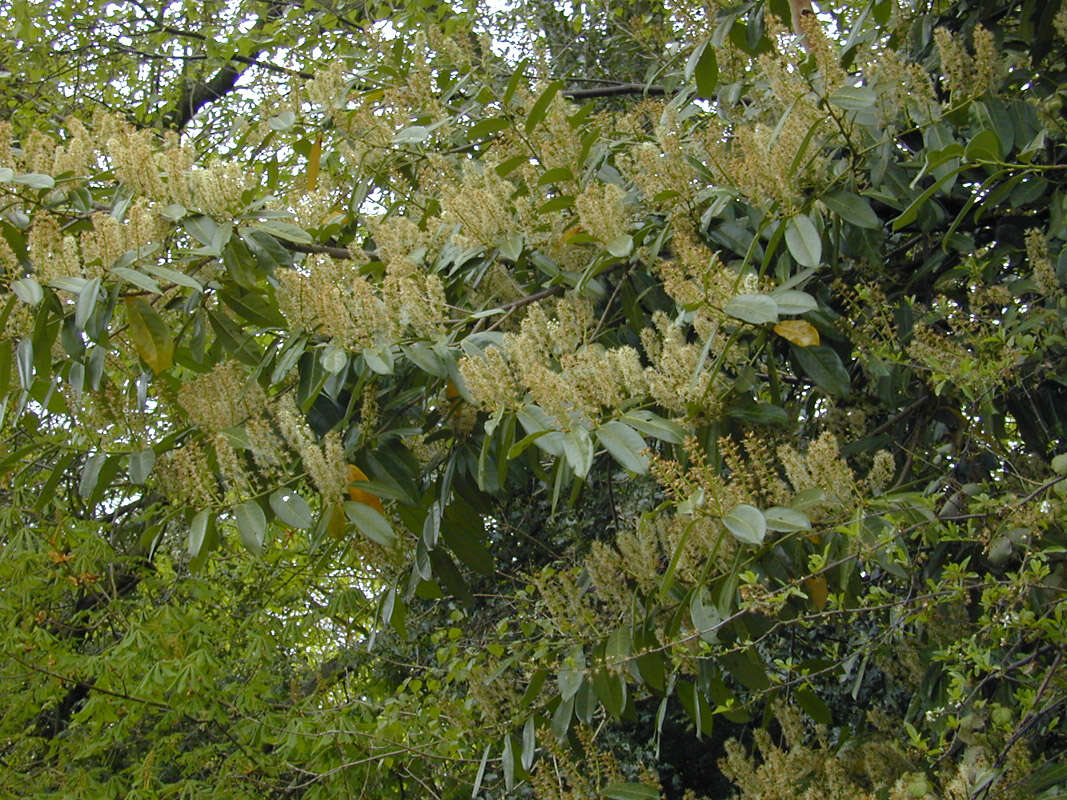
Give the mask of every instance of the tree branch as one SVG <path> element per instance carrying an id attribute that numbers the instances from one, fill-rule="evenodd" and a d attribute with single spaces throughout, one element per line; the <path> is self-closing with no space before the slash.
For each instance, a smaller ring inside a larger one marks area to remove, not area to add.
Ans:
<path id="1" fill-rule="evenodd" d="M 249 56 L 232 55 L 213 77 L 207 81 L 192 81 L 184 83 L 180 97 L 174 108 L 167 112 L 162 119 L 164 127 L 180 131 L 194 118 L 201 108 L 223 97 L 233 90 L 242 72 L 233 63 L 253 62 L 262 51 L 258 49 Z M 253 28 L 258 30 L 279 17 L 284 9 L 284 3 L 271 1 L 266 13 L 258 18 Z"/>
<path id="2" fill-rule="evenodd" d="M 642 84 L 630 83 L 609 86 L 565 89 L 562 94 L 572 99 L 584 99 L 617 96 L 632 95 L 661 96 L 667 94 L 666 88 L 662 86 L 653 84 Z"/>

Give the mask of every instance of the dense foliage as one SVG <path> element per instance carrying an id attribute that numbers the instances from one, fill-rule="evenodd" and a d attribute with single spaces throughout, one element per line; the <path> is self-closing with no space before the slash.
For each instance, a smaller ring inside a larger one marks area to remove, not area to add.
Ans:
<path id="1" fill-rule="evenodd" d="M 1057 2 L 860 0 L 793 16 L 785 0 L 725 5 L 645 0 L 452 7 L 441 3 L 135 2 L 0 3 L 0 620 L 0 786 L 7 797 L 460 798 L 1048 798 L 1067 795 L 1067 412 L 1067 124 L 1067 11 Z"/>

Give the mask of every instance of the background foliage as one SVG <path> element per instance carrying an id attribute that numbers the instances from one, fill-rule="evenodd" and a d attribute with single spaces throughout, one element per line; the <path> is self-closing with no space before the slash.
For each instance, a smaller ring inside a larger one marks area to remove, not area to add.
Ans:
<path id="1" fill-rule="evenodd" d="M 2 476 L 0 782 L 10 797 L 893 798 L 1059 797 L 1067 793 L 1065 627 L 1067 216 L 1064 123 L 1067 15 L 1058 2 L 858 2 L 792 18 L 787 2 L 516 4 L 510 7 L 313 2 L 35 3 L 4 3 L 0 105 L 0 472 Z"/>

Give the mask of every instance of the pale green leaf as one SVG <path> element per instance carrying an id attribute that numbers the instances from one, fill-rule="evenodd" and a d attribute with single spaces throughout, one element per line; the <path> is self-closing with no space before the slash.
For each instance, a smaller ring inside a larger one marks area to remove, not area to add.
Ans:
<path id="1" fill-rule="evenodd" d="M 810 530 L 812 526 L 810 520 L 807 515 L 800 511 L 790 508 L 776 506 L 763 511 L 768 529 L 780 532 L 790 532 L 802 530 Z"/>
<path id="2" fill-rule="evenodd" d="M 800 266 L 815 267 L 821 264 L 822 244 L 820 235 L 815 225 L 807 215 L 799 214 L 790 218 L 786 223 L 785 240 L 790 253 Z"/>
<path id="3" fill-rule="evenodd" d="M 767 529 L 767 523 L 761 511 L 753 506 L 741 503 L 728 513 L 723 519 L 723 523 L 736 539 L 744 543 L 758 546 L 763 542 Z"/>
<path id="4" fill-rule="evenodd" d="M 777 303 L 770 295 L 747 293 L 734 296 L 722 310 L 728 315 L 755 325 L 777 322 L 779 310 Z"/>
<path id="5" fill-rule="evenodd" d="M 346 501 L 343 506 L 346 515 L 362 534 L 372 541 L 385 547 L 392 547 L 396 542 L 396 536 L 389 521 L 379 512 L 369 505 L 360 502 Z"/>
<path id="6" fill-rule="evenodd" d="M 130 453 L 129 460 L 128 471 L 131 483 L 138 485 L 144 485 L 155 463 L 156 455 L 152 448 L 147 448 L 136 452 Z"/>
<path id="7" fill-rule="evenodd" d="M 310 507 L 304 498 L 292 490 L 282 488 L 272 493 L 269 499 L 270 507 L 281 522 L 293 528 L 306 529 L 311 528 L 313 517 Z"/>
<path id="8" fill-rule="evenodd" d="M 640 474 L 646 473 L 649 466 L 648 456 L 643 452 L 648 446 L 639 433 L 628 425 L 618 420 L 612 420 L 599 427 L 596 432 L 597 438 L 619 464 L 629 471 Z"/>
<path id="9" fill-rule="evenodd" d="M 241 541 L 245 548 L 255 555 L 261 555 L 264 549 L 263 545 L 266 529 L 266 517 L 261 507 L 257 502 L 250 500 L 236 506 L 233 510 Z"/>

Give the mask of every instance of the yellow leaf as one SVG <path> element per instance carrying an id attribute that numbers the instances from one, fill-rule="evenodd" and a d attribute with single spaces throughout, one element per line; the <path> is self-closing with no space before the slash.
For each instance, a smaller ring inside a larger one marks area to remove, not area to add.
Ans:
<path id="1" fill-rule="evenodd" d="M 349 496 L 352 501 L 359 502 L 372 507 L 380 513 L 384 515 L 384 510 L 379 498 L 373 494 L 353 485 L 356 481 L 369 481 L 368 476 L 357 466 L 349 464 L 347 469 L 348 489 Z"/>
<path id="2" fill-rule="evenodd" d="M 128 329 L 135 348 L 146 364 L 157 374 L 169 368 L 173 361 L 174 345 L 172 333 L 152 306 L 141 298 L 127 297 L 125 301 L 127 312 Z"/>
<path id="3" fill-rule="evenodd" d="M 307 179 L 306 185 L 309 192 L 316 188 L 320 169 L 320 165 L 322 145 L 322 137 L 320 133 L 311 148 L 308 158 Z"/>
<path id="4" fill-rule="evenodd" d="M 805 579 L 804 583 L 816 611 L 822 612 L 826 604 L 828 593 L 828 586 L 825 576 L 819 575 Z"/>
<path id="5" fill-rule="evenodd" d="M 774 331 L 780 336 L 800 347 L 816 346 L 820 344 L 820 337 L 816 328 L 808 322 L 803 320 L 786 320 L 774 325 Z"/>

